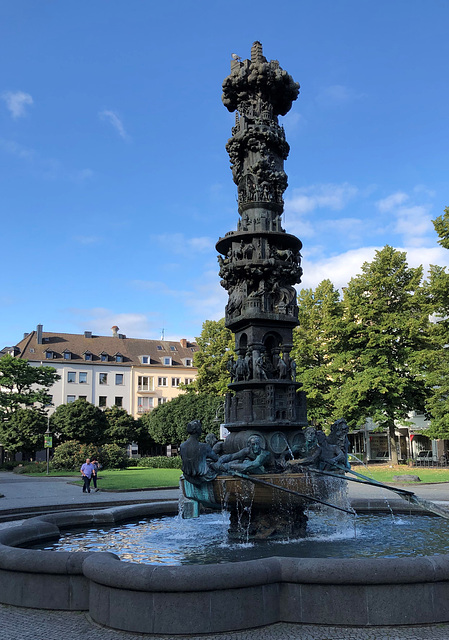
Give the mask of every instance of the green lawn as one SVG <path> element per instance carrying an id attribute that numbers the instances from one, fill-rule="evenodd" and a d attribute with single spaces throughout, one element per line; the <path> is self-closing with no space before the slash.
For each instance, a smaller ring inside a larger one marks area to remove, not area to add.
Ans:
<path id="1" fill-rule="evenodd" d="M 126 490 L 165 487 L 178 487 L 181 470 L 177 469 L 157 469 L 139 468 L 135 467 L 123 470 L 110 470 L 100 471 L 98 478 L 98 488 L 105 490 Z M 82 485 L 81 480 L 77 484 Z"/>
<path id="2" fill-rule="evenodd" d="M 421 467 L 410 467 L 406 465 L 391 466 L 387 465 L 369 465 L 368 468 L 359 465 L 351 467 L 356 472 L 378 481 L 385 483 L 393 483 L 393 476 L 404 475 L 416 475 L 420 478 L 422 482 L 429 483 L 449 482 L 449 469 L 444 469 Z"/>
<path id="3" fill-rule="evenodd" d="M 113 490 L 140 489 L 162 487 L 177 487 L 181 473 L 180 469 L 154 469 L 133 467 L 123 470 L 102 470 L 99 475 L 98 486 L 101 489 L 115 491 Z M 353 470 L 375 480 L 389 484 L 393 483 L 393 475 L 418 475 L 422 482 L 429 483 L 449 482 L 449 469 L 436 469 L 421 467 L 410 467 L 406 465 L 391 467 L 387 465 L 371 465 L 367 467 L 353 465 Z M 50 471 L 50 476 L 56 477 L 66 476 L 80 479 L 80 473 L 74 472 Z M 76 484 L 82 485 L 81 479 Z M 39 473 L 40 476 L 45 475 L 45 473 Z"/>

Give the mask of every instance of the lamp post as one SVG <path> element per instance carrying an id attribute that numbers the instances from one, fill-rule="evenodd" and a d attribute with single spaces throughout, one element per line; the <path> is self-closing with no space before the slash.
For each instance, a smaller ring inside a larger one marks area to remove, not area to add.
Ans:
<path id="1" fill-rule="evenodd" d="M 47 429 L 44 435 L 44 447 L 46 450 L 46 461 L 47 465 L 46 474 L 48 477 L 49 473 L 49 459 L 50 449 L 52 446 L 52 435 L 50 429 L 50 416 L 48 415 L 47 425 Z"/>

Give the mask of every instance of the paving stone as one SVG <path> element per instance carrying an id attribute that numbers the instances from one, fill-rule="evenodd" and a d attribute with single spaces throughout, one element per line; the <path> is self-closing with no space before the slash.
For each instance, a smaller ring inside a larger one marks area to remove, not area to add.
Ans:
<path id="1" fill-rule="evenodd" d="M 0 604 L 0 625 L 2 637 L 6 640 L 72 640 L 81 637 L 93 637 L 97 640 L 142 640 L 146 638 L 154 640 L 170 640 L 170 636 L 157 636 L 124 632 L 104 628 L 93 622 L 86 613 L 47 611 L 14 607 Z M 349 628 L 312 625 L 299 625 L 279 623 L 268 627 L 239 632 L 197 636 L 173 636 L 171 640 L 449 640 L 449 624 L 406 627 Z"/>

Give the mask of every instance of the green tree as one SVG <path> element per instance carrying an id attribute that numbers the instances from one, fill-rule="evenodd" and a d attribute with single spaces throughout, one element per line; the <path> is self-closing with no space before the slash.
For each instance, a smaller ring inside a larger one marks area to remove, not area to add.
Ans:
<path id="1" fill-rule="evenodd" d="M 31 453 L 37 449 L 42 449 L 44 445 L 44 436 L 47 426 L 47 418 L 42 412 L 32 408 L 17 408 L 9 417 L 7 421 L 0 422 L 0 441 L 8 453 L 12 455 L 20 451 Z"/>
<path id="2" fill-rule="evenodd" d="M 200 349 L 194 355 L 194 364 L 198 369 L 198 374 L 196 379 L 192 384 L 188 386 L 188 391 L 215 395 L 216 394 L 223 396 L 227 391 L 227 386 L 230 381 L 230 375 L 228 369 L 228 363 L 231 357 L 234 356 L 234 337 L 231 331 L 225 327 L 225 321 L 222 319 L 218 321 L 207 320 L 203 323 L 201 335 L 195 339 Z"/>
<path id="3" fill-rule="evenodd" d="M 58 434 L 58 438 L 59 442 L 64 442 L 68 440 L 76 440 L 82 443 L 104 444 L 107 439 L 108 422 L 104 412 L 97 407 L 83 399 L 79 399 L 74 402 L 62 405 L 58 407 L 51 417 L 51 426 L 53 433 Z"/>
<path id="4" fill-rule="evenodd" d="M 53 367 L 30 365 L 27 360 L 13 357 L 9 353 L 0 359 L 0 420 L 8 421 L 13 413 L 18 410 L 31 407 L 40 410 L 51 403 L 51 397 L 48 392 L 49 388 L 60 378 Z"/>
<path id="5" fill-rule="evenodd" d="M 105 432 L 105 442 L 110 443 L 114 443 L 123 447 L 136 440 L 137 428 L 136 420 L 124 409 L 116 406 L 107 408 L 104 412 L 108 425 Z"/>
<path id="6" fill-rule="evenodd" d="M 426 432 L 429 437 L 437 439 L 449 439 L 449 274 L 445 267 L 431 265 L 429 273 L 429 277 L 423 288 L 424 294 L 428 307 L 428 313 L 432 316 L 431 331 L 433 342 L 432 348 L 425 353 L 421 359 L 422 370 L 430 390 L 429 396 L 426 402 L 426 409 L 431 419 L 430 429 Z M 434 222 L 434 226 L 439 238 L 438 242 L 445 248 L 449 250 L 449 208 L 446 208 L 443 216 L 439 216 Z"/>
<path id="7" fill-rule="evenodd" d="M 334 365 L 335 351 L 338 342 L 337 338 L 342 320 L 343 307 L 338 290 L 336 290 L 330 280 L 324 280 L 314 289 L 302 289 L 298 295 L 299 325 L 293 332 L 293 340 L 294 346 L 291 354 L 297 364 L 297 376 L 303 386 L 302 390 L 306 392 L 309 421 L 316 425 L 323 426 L 326 422 L 330 423 L 337 417 L 334 399 L 332 392 L 335 378 Z"/>
<path id="8" fill-rule="evenodd" d="M 192 419 L 198 419 L 202 421 L 204 435 L 211 431 L 219 435 L 218 423 L 215 418 L 223 403 L 223 398 L 213 395 L 188 393 L 174 398 L 169 402 L 159 406 L 152 411 L 142 416 L 141 421 L 146 427 L 151 438 L 159 444 L 177 444 L 187 438 L 186 426 Z"/>
<path id="9" fill-rule="evenodd" d="M 339 374 L 338 384 L 333 387 L 334 400 L 338 410 L 352 425 L 361 424 L 369 417 L 389 434 L 392 462 L 397 463 L 397 441 L 395 433 L 395 421 L 406 421 L 411 410 L 423 411 L 427 391 L 425 383 L 419 374 L 417 354 L 428 346 L 429 320 L 420 295 L 422 268 L 409 268 L 405 253 L 398 251 L 387 245 L 381 251 L 377 251 L 373 262 L 363 264 L 362 273 L 351 279 L 344 293 L 344 319 L 335 364 Z"/>
<path id="10" fill-rule="evenodd" d="M 445 248 L 449 250 L 449 206 L 444 211 L 443 215 L 439 216 L 433 221 L 434 227 L 439 237 L 438 243 Z"/>

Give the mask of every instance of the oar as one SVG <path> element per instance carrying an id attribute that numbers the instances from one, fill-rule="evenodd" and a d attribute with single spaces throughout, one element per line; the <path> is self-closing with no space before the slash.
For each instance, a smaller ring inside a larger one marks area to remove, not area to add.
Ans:
<path id="1" fill-rule="evenodd" d="M 413 492 L 390 486 L 351 470 L 345 468 L 340 465 L 333 465 L 343 470 L 347 473 L 351 473 L 361 479 L 350 478 L 337 474 L 316 469 L 310 468 L 310 471 L 323 475 L 339 478 L 347 481 L 358 482 L 363 484 L 367 484 L 380 487 L 398 494 L 401 498 L 419 506 L 425 510 L 432 512 L 446 519 L 449 519 L 449 511 L 431 501 L 426 500 L 418 496 Z"/>
<path id="2" fill-rule="evenodd" d="M 353 510 L 349 510 L 342 508 L 322 500 L 298 492 L 254 477 L 237 471 L 228 470 L 231 475 L 242 478 L 251 482 L 255 484 L 259 484 L 270 487 L 274 489 L 286 492 L 313 502 L 319 503 L 324 505 L 344 512 L 355 516 L 355 512 Z"/>

